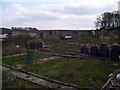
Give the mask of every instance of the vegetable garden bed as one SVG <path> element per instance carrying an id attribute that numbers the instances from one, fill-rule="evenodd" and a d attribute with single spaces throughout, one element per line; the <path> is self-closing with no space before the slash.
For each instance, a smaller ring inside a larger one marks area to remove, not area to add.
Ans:
<path id="1" fill-rule="evenodd" d="M 109 77 L 107 76 L 116 70 L 118 68 L 120 68 L 120 65 L 116 63 L 100 61 L 96 60 L 87 60 L 76 58 L 59 58 L 61 59 L 49 61 L 45 63 L 39 64 L 30 65 L 23 68 L 26 70 L 32 72 L 49 77 L 49 78 L 58 80 L 64 82 L 72 84 L 75 84 L 79 86 L 90 87 L 96 88 L 100 88 L 105 84 Z"/>

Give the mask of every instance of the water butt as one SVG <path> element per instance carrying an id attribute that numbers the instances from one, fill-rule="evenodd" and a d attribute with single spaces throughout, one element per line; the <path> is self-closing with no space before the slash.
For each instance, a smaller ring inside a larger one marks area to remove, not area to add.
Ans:
<path id="1" fill-rule="evenodd" d="M 90 51 L 90 55 L 93 56 L 98 56 L 98 47 L 94 45 L 92 47 L 91 45 Z"/>
<path id="2" fill-rule="evenodd" d="M 110 53 L 110 58 L 113 60 L 119 60 L 120 50 L 120 45 L 116 44 L 115 43 L 112 47 L 111 54 Z"/>
<path id="3" fill-rule="evenodd" d="M 89 50 L 87 46 L 86 45 L 82 45 L 81 48 L 81 54 L 89 54 Z"/>
<path id="4" fill-rule="evenodd" d="M 99 52 L 99 56 L 102 57 L 109 57 L 109 51 L 108 47 L 106 43 L 104 43 L 100 45 Z"/>

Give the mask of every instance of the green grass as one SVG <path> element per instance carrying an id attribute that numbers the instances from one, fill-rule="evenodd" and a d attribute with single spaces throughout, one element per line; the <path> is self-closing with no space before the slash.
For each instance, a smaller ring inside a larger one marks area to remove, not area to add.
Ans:
<path id="1" fill-rule="evenodd" d="M 74 45 L 66 45 L 68 44 L 64 45 L 66 44 L 62 44 L 60 45 L 55 45 L 52 49 L 52 50 L 60 52 L 68 52 L 79 53 L 80 51 L 80 45 L 79 47 Z"/>
<path id="2" fill-rule="evenodd" d="M 108 62 L 99 61 L 95 60 L 86 60 L 74 58 L 63 58 L 53 61 L 49 61 L 45 63 L 32 65 L 24 67 L 25 70 L 39 74 L 46 76 L 50 78 L 58 80 L 64 82 L 75 84 L 79 86 L 89 87 L 93 87 L 98 88 L 102 87 L 108 79 L 108 75 L 113 72 L 114 72 L 114 70 L 120 66 L 120 65 L 114 65 L 114 63 Z"/>
<path id="3" fill-rule="evenodd" d="M 37 60 L 49 57 L 53 56 L 51 55 L 50 55 L 43 53 L 37 53 L 35 54 L 34 55 L 34 59 Z"/>
<path id="4" fill-rule="evenodd" d="M 18 56 L 7 58 L 2 59 L 2 63 L 9 64 L 9 65 L 13 65 L 22 64 L 26 62 L 26 56 L 24 55 L 22 56 Z"/>
<path id="5" fill-rule="evenodd" d="M 13 65 L 22 64 L 27 62 L 27 56 L 25 55 L 21 56 L 18 56 L 7 58 L 2 59 L 2 63 L 9 64 L 9 65 Z M 33 59 L 36 60 L 42 59 L 45 58 L 50 57 L 52 55 L 47 55 L 40 53 L 36 53 L 35 55 L 34 53 Z"/>
<path id="6" fill-rule="evenodd" d="M 40 85 L 35 84 L 30 82 L 25 81 L 16 77 L 12 75 L 7 73 L 8 72 L 3 72 L 2 75 L 2 86 L 3 90 L 5 88 L 47 88 L 47 87 Z"/>

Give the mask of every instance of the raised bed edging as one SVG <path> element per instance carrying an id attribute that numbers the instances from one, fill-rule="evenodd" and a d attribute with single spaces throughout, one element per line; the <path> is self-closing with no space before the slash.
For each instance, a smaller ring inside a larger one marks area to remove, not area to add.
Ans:
<path id="1" fill-rule="evenodd" d="M 84 54 L 78 53 L 65 52 L 61 52 L 51 51 L 43 50 L 41 51 L 48 52 L 55 53 L 54 56 L 67 57 L 71 58 L 75 58 L 88 59 L 92 59 L 104 61 L 113 62 L 120 63 L 120 61 L 112 60 L 108 57 L 104 57 L 94 56 Z M 74 56 L 73 57 L 73 55 L 74 55 Z"/>
<path id="2" fill-rule="evenodd" d="M 10 68 L 14 70 L 17 70 L 26 74 L 34 76 L 40 78 L 44 79 L 51 82 L 64 85 L 64 86 L 73 87 L 77 89 L 83 89 L 92 90 L 96 90 L 96 89 L 89 87 L 84 87 L 71 84 L 65 83 L 55 80 L 49 78 L 44 76 L 40 75 L 30 72 L 28 72 L 22 69 L 18 69 L 13 66 L 12 66 L 5 64 L 1 63 L 3 64 L 0 64 L 1 65 L 5 67 Z"/>
<path id="3" fill-rule="evenodd" d="M 12 57 L 25 55 L 27 53 L 19 53 L 21 54 L 17 54 L 6 56 L 1 57 L 3 58 L 8 58 Z"/>

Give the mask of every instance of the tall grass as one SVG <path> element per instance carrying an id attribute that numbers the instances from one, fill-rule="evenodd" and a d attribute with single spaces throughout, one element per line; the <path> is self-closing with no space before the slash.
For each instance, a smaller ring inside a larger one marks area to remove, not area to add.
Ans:
<path id="1" fill-rule="evenodd" d="M 6 46 L 3 45 L 2 50 L 2 56 L 6 56 L 20 53 L 23 53 L 27 51 L 25 48 L 21 47 L 17 48 L 15 45 L 11 44 Z"/>

